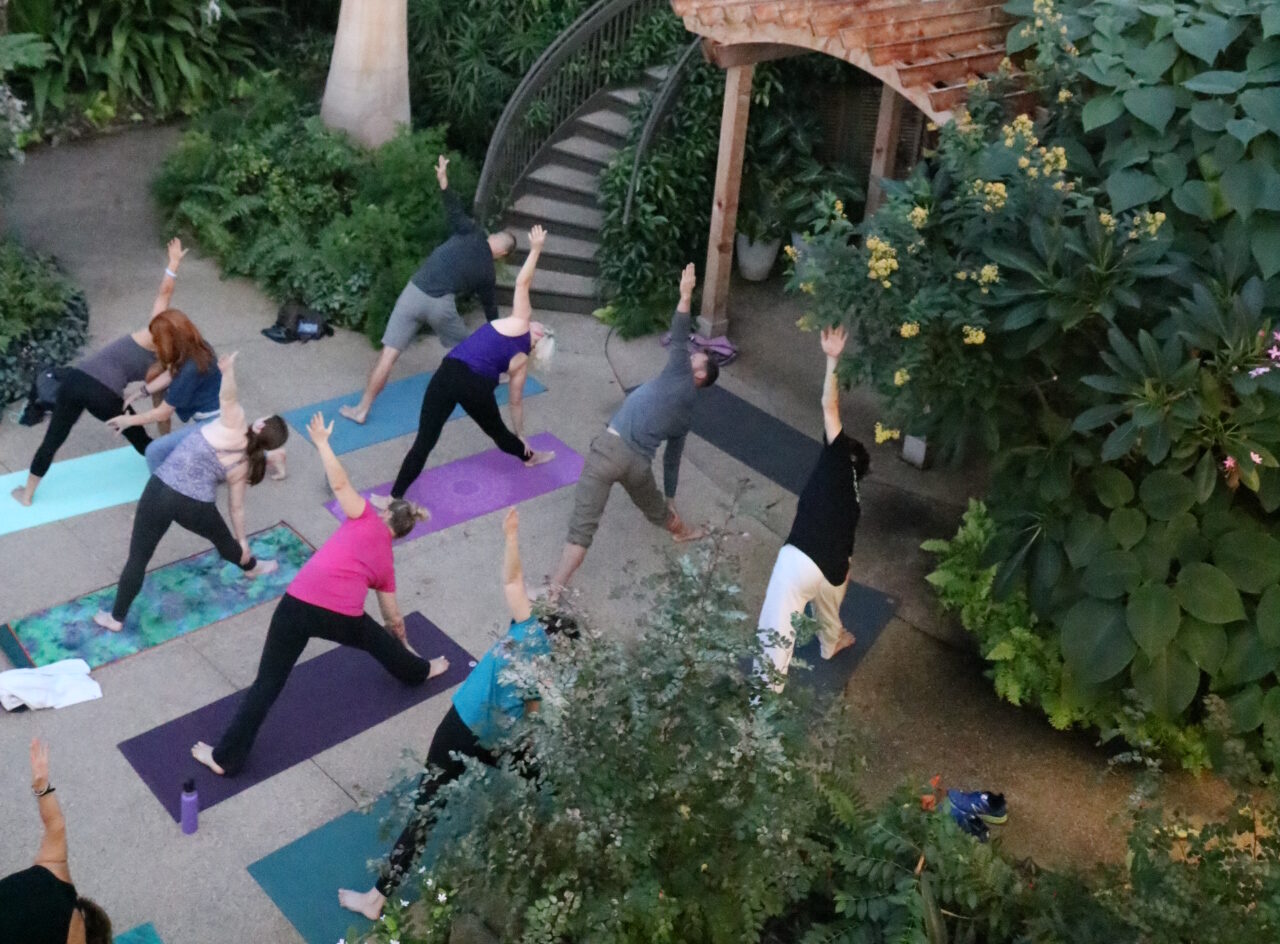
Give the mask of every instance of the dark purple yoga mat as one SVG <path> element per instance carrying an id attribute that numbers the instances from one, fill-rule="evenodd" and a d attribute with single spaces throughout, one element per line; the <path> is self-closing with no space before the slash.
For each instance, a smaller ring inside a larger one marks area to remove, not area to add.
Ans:
<path id="1" fill-rule="evenodd" d="M 198 739 L 214 744 L 232 719 L 245 692 L 240 691 L 118 744 L 121 751 L 174 820 L 180 820 L 180 792 L 187 777 L 196 781 L 201 807 L 206 809 L 368 729 L 449 688 L 463 680 L 474 665 L 474 658 L 419 612 L 406 615 L 406 630 L 413 648 L 425 658 L 445 655 L 451 664 L 445 674 L 416 687 L 403 685 L 367 653 L 344 645 L 297 665 L 262 727 L 243 771 L 236 777 L 218 777 L 191 757 L 190 748 Z"/>
<path id="2" fill-rule="evenodd" d="M 417 526 L 400 541 L 410 541 L 448 528 L 460 523 L 576 483 L 583 469 L 584 459 L 552 434 L 542 433 L 528 439 L 530 447 L 538 451 L 555 450 L 556 456 L 551 462 L 528 469 L 517 459 L 496 448 L 443 465 L 425 469 L 404 496 L 431 511 L 431 519 Z M 391 482 L 360 491 L 363 496 L 390 494 Z M 345 519 L 335 498 L 325 506 L 339 520 Z"/>

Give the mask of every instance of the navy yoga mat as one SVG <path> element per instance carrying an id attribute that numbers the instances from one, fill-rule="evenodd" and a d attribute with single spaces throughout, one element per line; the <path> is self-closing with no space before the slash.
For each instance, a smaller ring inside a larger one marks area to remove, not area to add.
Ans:
<path id="1" fill-rule="evenodd" d="M 174 820 L 180 820 L 180 796 L 182 781 L 194 776 L 203 809 L 207 809 L 398 714 L 462 681 L 475 663 L 473 657 L 424 616 L 417 612 L 406 615 L 407 634 L 414 649 L 427 659 L 445 655 L 451 664 L 445 674 L 414 688 L 400 683 L 367 653 L 344 645 L 297 665 L 261 729 L 245 768 L 237 777 L 219 777 L 192 759 L 189 750 L 196 741 L 216 742 L 230 722 L 245 693 L 235 693 L 119 744 L 121 751 Z"/>
<path id="2" fill-rule="evenodd" d="M 801 659 L 812 668 L 803 669 L 793 664 L 789 672 L 789 679 L 811 687 L 823 694 L 838 695 L 842 693 L 857 665 L 869 650 L 897 608 L 898 600 L 871 588 L 851 581 L 841 608 L 842 623 L 856 636 L 855 645 L 844 650 L 830 660 L 821 659 L 819 641 L 815 638 L 795 650 L 793 658 Z"/>
<path id="3" fill-rule="evenodd" d="M 769 414 L 716 384 L 699 394 L 691 432 L 797 496 L 802 490 L 820 454 L 821 445 L 819 441 Z"/>
<path id="4" fill-rule="evenodd" d="M 433 372 L 426 372 L 389 384 L 377 399 L 365 423 L 357 424 L 340 416 L 338 410 L 340 406 L 359 402 L 361 391 L 293 409 L 282 414 L 283 418 L 305 437 L 306 428 L 314 412 L 321 411 L 327 420 L 335 420 L 330 443 L 336 454 L 343 454 L 403 435 L 417 433 L 422 398 Z M 530 375 L 523 390 L 526 397 L 545 392 L 547 388 Z M 499 406 L 508 403 L 508 386 L 502 383 L 495 392 Z M 449 419 L 456 419 L 466 414 L 458 406 Z"/>

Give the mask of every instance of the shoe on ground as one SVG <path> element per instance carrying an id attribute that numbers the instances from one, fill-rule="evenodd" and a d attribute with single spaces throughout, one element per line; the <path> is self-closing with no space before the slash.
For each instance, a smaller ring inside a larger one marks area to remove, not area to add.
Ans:
<path id="1" fill-rule="evenodd" d="M 989 830 L 987 825 L 978 814 L 965 812 L 956 806 L 948 804 L 949 812 L 962 831 L 983 843 L 988 842 Z"/>
<path id="2" fill-rule="evenodd" d="M 965 814 L 975 815 L 984 823 L 990 825 L 1004 824 L 1008 818 L 1006 801 L 1003 794 L 984 791 L 976 791 L 968 792 L 952 789 L 947 792 L 948 800 L 953 810 L 958 810 Z"/>

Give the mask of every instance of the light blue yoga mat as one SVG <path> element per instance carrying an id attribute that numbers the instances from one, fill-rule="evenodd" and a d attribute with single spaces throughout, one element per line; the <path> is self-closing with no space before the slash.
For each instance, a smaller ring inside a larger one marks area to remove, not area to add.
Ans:
<path id="1" fill-rule="evenodd" d="M 114 935 L 114 944 L 163 944 L 162 940 L 152 924 L 148 923 L 119 934 Z"/>
<path id="2" fill-rule="evenodd" d="M 335 453 L 340 455 L 417 431 L 422 399 L 433 372 L 426 372 L 389 384 L 375 402 L 369 416 L 363 425 L 344 419 L 338 412 L 340 406 L 357 403 L 362 395 L 360 391 L 291 410 L 282 414 L 286 421 L 305 438 L 306 427 L 315 411 L 321 411 L 327 420 L 335 420 L 330 444 Z M 531 375 L 526 381 L 524 392 L 526 397 L 545 392 L 547 388 Z M 499 406 L 508 404 L 508 385 L 500 384 L 495 392 Z M 456 419 L 466 414 L 458 406 L 449 419 Z"/>
<path id="3" fill-rule="evenodd" d="M 25 485 L 28 475 L 27 470 L 0 476 L 0 535 L 14 532 L 134 501 L 140 496 L 150 476 L 144 459 L 130 445 L 77 458 L 54 463 L 41 483 L 30 508 L 20 505 L 11 495 L 12 489 Z"/>

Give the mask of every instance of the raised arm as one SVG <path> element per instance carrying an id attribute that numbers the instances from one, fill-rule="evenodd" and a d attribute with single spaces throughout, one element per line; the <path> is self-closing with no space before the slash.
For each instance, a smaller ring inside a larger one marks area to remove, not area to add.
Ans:
<path id="1" fill-rule="evenodd" d="M 38 807 L 43 826 L 42 842 L 33 864 L 46 868 L 62 881 L 71 883 L 69 870 L 66 826 L 64 817 L 49 781 L 47 747 L 34 737 L 30 746 L 30 762 L 32 778 L 32 792 L 37 795 Z"/>
<path id="2" fill-rule="evenodd" d="M 235 373 L 235 362 L 239 352 L 233 352 L 219 358 L 218 364 L 221 374 L 219 395 L 221 411 L 219 421 L 228 428 L 239 429 L 245 426 L 245 417 L 243 409 L 238 401 L 238 388 Z"/>
<path id="3" fill-rule="evenodd" d="M 539 257 L 546 240 L 546 231 L 542 226 L 536 225 L 529 231 L 530 247 L 529 252 L 517 276 L 515 284 L 511 316 L 527 323 L 531 319 L 533 310 L 530 295 L 531 286 Z"/>
<path id="4" fill-rule="evenodd" d="M 329 444 L 329 440 L 333 427 L 332 421 L 326 426 L 321 411 L 313 415 L 308 426 L 308 432 L 320 456 L 328 482 L 346 518 L 357 518 L 364 514 L 367 502 L 351 484 L 343 467 Z"/>
<path id="5" fill-rule="evenodd" d="M 846 332 L 843 325 L 831 328 L 823 328 L 821 335 L 821 345 L 826 358 L 826 367 L 822 397 L 822 407 L 825 437 L 828 443 L 833 442 L 843 429 L 839 409 L 839 398 L 836 371 L 838 361 L 846 342 Z"/>
<path id="6" fill-rule="evenodd" d="M 692 367 L 686 344 L 692 331 L 691 310 L 692 296 L 696 283 L 696 269 L 694 263 L 689 263 L 682 271 L 679 286 L 679 299 L 672 322 L 670 336 L 669 359 L 663 373 L 680 372 L 692 375 Z"/>
<path id="7" fill-rule="evenodd" d="M 525 584 L 518 544 L 519 518 L 517 508 L 513 507 L 508 510 L 503 522 L 504 539 L 505 538 L 502 576 L 504 593 L 513 622 L 523 622 L 532 615 L 532 606 Z"/>
<path id="8" fill-rule="evenodd" d="M 167 266 L 148 322 L 158 314 L 168 309 L 176 286 L 176 276 L 182 259 L 188 250 L 184 249 L 179 239 L 175 237 L 168 242 L 167 249 Z"/>
<path id="9" fill-rule="evenodd" d="M 448 186 L 447 167 L 450 160 L 442 154 L 438 158 L 435 170 L 446 213 L 446 222 L 451 235 L 459 235 L 478 230 L 477 224 L 466 212 L 457 196 Z"/>

